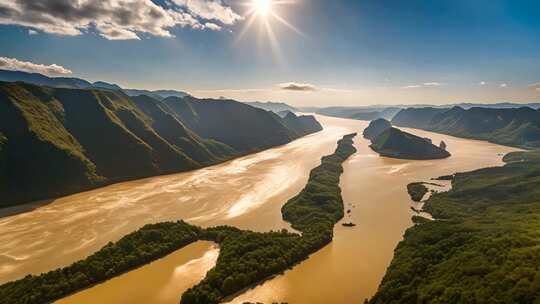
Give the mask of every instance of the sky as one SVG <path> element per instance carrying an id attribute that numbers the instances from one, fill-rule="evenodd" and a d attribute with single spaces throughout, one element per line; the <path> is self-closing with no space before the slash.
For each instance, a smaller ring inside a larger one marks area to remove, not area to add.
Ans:
<path id="1" fill-rule="evenodd" d="M 152 89 L 174 89 L 186 91 L 198 97 L 226 97 L 246 101 L 282 101 L 298 106 L 324 106 L 388 104 L 441 104 L 463 102 L 493 103 L 507 101 L 523 103 L 540 101 L 540 1 L 532 0 L 289 0 L 0 0 L 0 68 L 42 72 L 51 76 L 66 76 L 116 83 L 125 88 Z"/>

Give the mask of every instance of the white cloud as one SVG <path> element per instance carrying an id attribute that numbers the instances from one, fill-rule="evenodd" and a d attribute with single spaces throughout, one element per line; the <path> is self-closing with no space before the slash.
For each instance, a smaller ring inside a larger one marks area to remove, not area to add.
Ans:
<path id="1" fill-rule="evenodd" d="M 409 86 L 404 86 L 401 88 L 408 89 L 420 88 L 423 86 L 419 85 L 407 85 Z"/>
<path id="2" fill-rule="evenodd" d="M 482 81 L 478 83 L 478 85 L 483 86 L 487 84 L 485 81 Z"/>
<path id="3" fill-rule="evenodd" d="M 426 83 L 411 85 L 404 86 L 401 88 L 406 89 L 413 89 L 429 87 L 438 87 L 443 85 L 442 83 L 438 82 L 424 82 Z"/>
<path id="4" fill-rule="evenodd" d="M 222 27 L 216 24 L 211 22 L 208 22 L 204 24 L 205 28 L 216 31 L 218 31 L 222 29 Z"/>
<path id="5" fill-rule="evenodd" d="M 507 83 L 503 83 L 501 84 L 500 85 L 501 88 L 505 88 L 509 85 Z"/>
<path id="6" fill-rule="evenodd" d="M 30 35 L 36 35 L 39 33 L 37 31 L 30 29 L 28 31 L 29 36 Z"/>
<path id="7" fill-rule="evenodd" d="M 278 87 L 282 90 L 297 91 L 301 91 L 308 92 L 317 91 L 318 89 L 315 85 L 307 83 L 306 83 L 287 82 L 289 83 L 284 83 L 278 84 Z"/>
<path id="8" fill-rule="evenodd" d="M 0 69 L 18 71 L 33 72 L 40 73 L 48 75 L 65 75 L 72 74 L 72 71 L 61 66 L 56 64 L 46 65 L 42 64 L 38 64 L 26 61 L 22 61 L 14 58 L 0 57 Z"/>
<path id="9" fill-rule="evenodd" d="M 231 25 L 243 18 L 231 9 L 233 8 L 227 6 L 223 4 L 221 0 L 173 0 L 173 2 L 182 7 L 186 8 L 189 12 L 195 16 L 205 19 L 210 20 L 216 20 L 222 23 L 227 25 Z"/>
<path id="10" fill-rule="evenodd" d="M 220 30 L 222 27 L 214 22 L 204 20 L 216 20 L 227 25 L 233 24 L 241 18 L 231 8 L 224 5 L 219 1 L 202 1 L 175 0 L 178 6 L 168 2 L 165 7 L 158 5 L 151 0 L 82 0 L 78 1 L 66 0 L 0 0 L 0 24 L 8 24 L 28 27 L 33 33 L 37 30 L 47 33 L 74 36 L 93 31 L 106 39 L 117 40 L 141 39 L 143 34 L 164 37 L 174 37 L 170 30 L 175 27 L 188 27 L 196 29 L 203 29 Z"/>

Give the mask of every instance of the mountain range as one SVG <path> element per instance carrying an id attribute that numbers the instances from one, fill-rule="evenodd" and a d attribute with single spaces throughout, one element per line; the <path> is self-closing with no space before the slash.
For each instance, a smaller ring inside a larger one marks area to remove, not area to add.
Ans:
<path id="1" fill-rule="evenodd" d="M 277 113 L 285 111 L 295 112 L 299 112 L 299 109 L 282 102 L 245 102 L 245 103 L 254 107 L 260 108 L 265 110 L 270 111 Z"/>
<path id="2" fill-rule="evenodd" d="M 297 116 L 292 113 L 283 118 L 273 113 L 231 100 L 213 99 L 199 99 L 189 96 L 181 98 L 175 96 L 159 99 L 144 95 L 130 97 L 122 91 L 109 89 L 49 87 L 19 82 L 0 82 L 0 206 L 4 206 L 65 195 L 116 182 L 156 175 L 173 173 L 198 168 L 271 147 L 284 144 L 307 134 L 322 130 L 321 125 L 312 117 Z"/>
<path id="3" fill-rule="evenodd" d="M 125 89 L 115 84 L 108 83 L 103 81 L 97 81 L 92 83 L 84 79 L 69 77 L 49 77 L 43 74 L 18 71 L 0 70 L 0 81 L 9 82 L 24 82 L 39 85 L 58 88 L 74 88 L 85 89 L 94 88 L 114 90 L 122 91 L 129 96 L 147 95 L 157 99 L 161 99 L 172 96 L 181 97 L 189 95 L 188 93 L 180 91 L 170 90 L 158 90 L 154 91 L 133 89 Z"/>
<path id="4" fill-rule="evenodd" d="M 398 126 L 415 128 L 467 138 L 486 140 L 495 143 L 529 149 L 533 149 L 540 148 L 540 110 L 527 107 L 498 109 L 494 108 L 483 108 L 475 107 L 468 109 L 461 108 L 456 106 L 450 109 L 428 108 L 410 108 L 402 110 L 392 119 L 392 124 Z"/>

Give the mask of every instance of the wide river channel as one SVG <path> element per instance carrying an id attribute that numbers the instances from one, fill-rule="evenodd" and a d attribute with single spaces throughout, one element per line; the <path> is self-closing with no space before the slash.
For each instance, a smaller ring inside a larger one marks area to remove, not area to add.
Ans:
<path id="1" fill-rule="evenodd" d="M 182 219 L 190 223 L 205 226 L 226 224 L 257 231 L 265 231 L 290 227 L 281 218 L 280 207 L 303 188 L 311 169 L 319 164 L 321 156 L 332 153 L 339 138 L 346 133 L 358 132 L 355 142 L 358 152 L 345 163 L 341 183 L 346 209 L 352 210 L 343 221 L 353 221 L 357 227 L 348 228 L 336 224 L 334 241 L 292 269 L 231 299 L 231 303 L 254 302 L 322 303 L 360 303 L 374 294 L 393 256 L 393 251 L 406 229 L 411 226 L 411 202 L 406 191 L 406 184 L 416 181 L 427 181 L 432 177 L 485 167 L 502 165 L 502 155 L 515 149 L 481 141 L 469 140 L 413 129 L 404 129 L 419 136 L 431 138 L 436 145 L 444 139 L 452 156 L 448 159 L 428 161 L 407 161 L 380 157 L 369 148 L 369 142 L 360 135 L 369 122 L 317 116 L 325 130 L 282 146 L 195 171 L 122 183 L 57 199 L 28 212 L 14 214 L 12 209 L 0 210 L 0 283 L 68 265 L 93 253 L 110 241 L 114 241 L 148 223 Z M 159 260 L 101 284 L 67 297 L 57 303 L 150 303 L 177 304 L 183 291 L 201 280 L 217 259 L 219 248 L 208 242 L 197 242 Z"/>

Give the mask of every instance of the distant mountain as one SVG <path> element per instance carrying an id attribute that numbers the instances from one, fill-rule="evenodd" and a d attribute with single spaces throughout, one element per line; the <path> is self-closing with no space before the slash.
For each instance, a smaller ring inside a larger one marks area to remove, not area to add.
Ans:
<path id="1" fill-rule="evenodd" d="M 296 112 L 300 111 L 298 109 L 289 105 L 285 103 L 279 102 L 244 102 L 247 104 L 251 106 L 269 111 L 275 112 L 276 113 L 284 111 Z"/>
<path id="2" fill-rule="evenodd" d="M 402 110 L 392 121 L 394 125 L 422 129 L 451 135 L 460 137 L 487 140 L 494 143 L 531 149 L 540 148 L 540 110 L 535 110 L 529 107 L 498 109 L 482 108 L 471 108 L 467 110 L 460 107 L 455 107 L 451 109 L 410 109 Z"/>
<path id="3" fill-rule="evenodd" d="M 184 171 L 219 162 L 244 154 L 283 144 L 315 130 L 319 126 L 314 119 L 310 130 L 303 127 L 307 120 L 301 117 L 285 121 L 275 114 L 231 100 L 200 100 L 189 96 L 184 98 L 170 97 L 160 101 L 147 96 L 130 97 L 119 91 L 91 89 L 52 88 L 23 83 L 0 82 L 0 206 L 60 196 L 115 182 L 162 174 Z"/>
<path id="4" fill-rule="evenodd" d="M 94 88 L 100 88 L 113 90 L 117 90 L 122 91 L 123 89 L 119 86 L 115 84 L 111 84 L 106 82 L 101 81 L 97 81 L 97 82 L 92 83 L 91 87 Z"/>
<path id="5" fill-rule="evenodd" d="M 75 88 L 84 89 L 97 88 L 122 91 L 129 96 L 147 95 L 157 99 L 161 99 L 173 96 L 182 97 L 189 95 L 188 93 L 180 91 L 170 90 L 157 90 L 153 91 L 133 89 L 124 89 L 117 85 L 101 81 L 91 83 L 83 79 L 66 77 L 50 77 L 37 73 L 32 73 L 17 71 L 0 70 L 0 81 L 11 82 L 23 82 L 57 88 Z"/>
<path id="6" fill-rule="evenodd" d="M 159 100 L 169 97 L 182 97 L 189 96 L 189 94 L 185 92 L 172 90 L 158 90 L 152 91 L 148 90 L 128 89 L 123 89 L 124 92 L 129 96 L 133 96 L 146 95 Z"/>
<path id="7" fill-rule="evenodd" d="M 284 120 L 277 115 L 261 109 L 242 103 L 226 99 L 199 99 L 189 96 L 183 98 L 171 97 L 162 100 L 187 127 L 203 137 L 226 143 L 238 151 L 245 152 L 262 149 L 286 143 L 293 139 L 306 134 L 303 129 L 294 130 L 292 125 L 286 126 Z M 253 117 L 259 117 L 255 121 Z"/>
<path id="8" fill-rule="evenodd" d="M 320 131 L 323 129 L 319 122 L 311 115 L 307 115 L 298 116 L 291 112 L 288 112 L 283 118 L 284 123 L 289 129 L 294 130 L 298 133 L 297 136 L 302 136 Z"/>
<path id="9" fill-rule="evenodd" d="M 363 131 L 363 137 L 370 140 L 373 140 L 386 130 L 392 127 L 392 125 L 388 120 L 382 118 L 371 121 L 367 128 Z"/>
<path id="10" fill-rule="evenodd" d="M 397 113 L 401 110 L 401 108 L 393 107 L 377 107 L 365 106 L 363 107 L 328 107 L 318 108 L 312 107 L 300 108 L 300 111 L 307 112 L 312 112 L 323 115 L 335 117 L 354 119 L 361 120 L 374 120 L 379 118 L 383 118 L 389 120 Z"/>
<path id="11" fill-rule="evenodd" d="M 403 109 L 396 114 L 392 120 L 392 124 L 397 126 L 424 129 L 428 128 L 431 122 L 436 115 L 448 111 L 448 108 L 442 108 L 427 107 L 423 108 L 411 108 Z"/>
<path id="12" fill-rule="evenodd" d="M 382 156 L 394 158 L 416 160 L 439 159 L 450 157 L 450 154 L 446 150 L 434 145 L 428 140 L 400 130 L 396 128 L 389 128 L 374 139 L 370 147 Z"/>
<path id="13" fill-rule="evenodd" d="M 61 77 L 50 77 L 37 73 L 31 73 L 19 71 L 0 70 L 0 81 L 11 82 L 25 82 L 40 85 L 53 87 L 72 88 L 88 88 L 93 87 L 91 83 L 85 80 L 77 78 Z"/>

